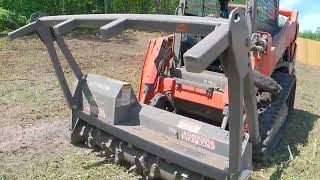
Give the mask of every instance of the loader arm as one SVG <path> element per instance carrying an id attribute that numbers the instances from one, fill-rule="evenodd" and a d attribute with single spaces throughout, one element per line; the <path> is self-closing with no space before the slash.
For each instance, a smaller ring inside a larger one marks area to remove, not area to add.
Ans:
<path id="1" fill-rule="evenodd" d="M 182 168 L 180 175 L 184 177 L 192 174 L 196 177 L 206 177 L 220 179 L 246 179 L 250 175 L 251 169 L 252 142 L 255 143 L 259 142 L 259 128 L 256 110 L 256 100 L 250 60 L 248 56 L 249 50 L 248 40 L 250 36 L 245 19 L 245 12 L 235 8 L 231 13 L 229 19 L 224 19 L 201 17 L 193 17 L 162 15 L 120 14 L 52 16 L 44 17 L 9 34 L 10 39 L 15 39 L 35 32 L 47 47 L 56 75 L 73 116 L 71 130 L 75 131 L 81 120 L 96 127 L 121 140 L 157 157 L 157 162 L 147 169 L 156 178 L 155 172 L 159 172 L 163 178 L 178 176 L 167 169 L 174 168 L 175 172 Z M 103 78 L 93 75 L 84 75 L 75 60 L 63 39 L 63 35 L 79 27 L 87 27 L 100 29 L 103 37 L 108 38 L 114 37 L 127 29 L 133 29 L 202 35 L 206 37 L 184 54 L 185 64 L 187 71 L 200 73 L 220 55 L 224 57 L 223 63 L 228 80 L 230 124 L 229 132 L 213 126 L 157 109 L 138 103 L 130 86 L 125 83 Z M 54 41 L 56 41 L 78 81 L 74 92 L 70 91 L 55 49 Z M 208 139 L 215 143 L 215 145 L 205 147 L 194 147 L 180 140 L 189 133 L 196 133 L 195 137 L 206 138 L 203 132 L 208 132 L 212 135 Z M 127 154 L 136 154 L 121 143 L 118 143 L 116 150 L 116 157 L 130 161 L 132 157 Z M 243 136 L 243 108 L 245 108 L 249 126 L 249 135 Z M 170 141 L 159 141 L 159 137 L 172 137 L 173 129 L 178 139 Z M 196 131 L 186 131 L 185 123 L 190 123 L 198 127 Z M 159 158 L 174 163 L 174 165 L 164 163 L 159 165 Z M 189 150 L 188 152 L 196 152 L 201 154 L 197 154 L 178 151 L 178 147 Z M 157 132 L 151 130 L 155 124 L 160 128 Z M 171 125 L 159 118 L 171 119 Z M 151 132 L 155 134 L 150 137 L 145 135 Z M 139 162 L 143 160 L 144 155 L 140 156 Z M 104 89 L 106 93 L 96 93 Z M 102 104 L 100 97 L 105 99 Z M 106 107 L 113 107 L 113 109 L 106 109 Z M 147 165 L 141 167 L 146 169 Z M 108 91 L 110 87 L 114 89 Z"/>

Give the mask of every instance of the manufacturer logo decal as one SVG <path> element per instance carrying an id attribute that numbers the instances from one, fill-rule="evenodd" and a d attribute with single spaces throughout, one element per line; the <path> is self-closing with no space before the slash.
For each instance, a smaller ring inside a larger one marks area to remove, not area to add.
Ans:
<path id="1" fill-rule="evenodd" d="M 177 24 L 176 27 L 176 31 L 184 33 L 187 32 L 187 25 L 185 24 Z"/>
<path id="2" fill-rule="evenodd" d="M 184 131 L 181 136 L 182 139 L 188 142 L 190 142 L 197 145 L 213 150 L 215 149 L 215 143 L 213 139 L 202 136 L 191 132 L 185 131 Z"/>

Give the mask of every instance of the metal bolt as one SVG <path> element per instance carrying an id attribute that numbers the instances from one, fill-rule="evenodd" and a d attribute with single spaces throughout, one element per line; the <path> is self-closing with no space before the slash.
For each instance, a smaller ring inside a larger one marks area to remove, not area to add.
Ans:
<path id="1" fill-rule="evenodd" d="M 153 179 L 156 178 L 160 178 L 160 170 L 158 165 L 156 164 L 152 164 L 151 169 L 150 167 L 150 172 L 149 177 Z"/>
<path id="2" fill-rule="evenodd" d="M 182 173 L 181 176 L 181 180 L 189 180 L 190 179 L 188 174 Z"/>
<path id="3" fill-rule="evenodd" d="M 74 110 L 78 109 L 78 106 L 76 105 L 72 105 L 72 110 Z"/>

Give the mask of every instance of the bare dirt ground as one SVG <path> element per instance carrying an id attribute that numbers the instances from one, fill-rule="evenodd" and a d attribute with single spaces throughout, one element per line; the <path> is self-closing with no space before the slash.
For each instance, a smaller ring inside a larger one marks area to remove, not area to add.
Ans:
<path id="1" fill-rule="evenodd" d="M 75 147 L 69 143 L 68 130 L 68 109 L 56 79 L 44 45 L 36 37 L 28 37 L 21 40 L 10 42 L 4 39 L 0 39 L 0 179 L 137 179 L 138 177 L 126 172 L 128 170 L 113 164 L 109 164 L 95 152 L 83 147 Z M 320 68 L 299 64 L 297 66 L 298 86 L 295 110 L 281 143 L 274 154 L 273 159 L 270 163 L 260 164 L 255 164 L 254 179 L 319 179 L 320 157 L 319 151 L 320 133 L 320 111 L 318 91 L 320 87 Z M 136 90 L 138 86 L 143 59 L 149 39 L 160 35 L 156 33 L 149 33 L 129 31 L 116 38 L 109 40 L 103 40 L 87 37 L 78 37 L 67 38 L 67 42 L 80 65 L 86 73 L 95 73 L 121 80 L 131 83 Z M 72 84 L 73 79 L 72 72 L 68 69 L 64 60 L 63 64 L 68 80 Z M 288 144 L 295 158 L 289 161 Z"/>

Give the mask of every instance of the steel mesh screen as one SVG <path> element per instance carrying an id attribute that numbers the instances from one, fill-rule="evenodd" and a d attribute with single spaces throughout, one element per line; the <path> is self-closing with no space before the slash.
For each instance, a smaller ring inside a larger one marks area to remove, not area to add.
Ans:
<path id="1" fill-rule="evenodd" d="M 202 16 L 206 16 L 210 15 L 216 17 L 218 17 L 219 16 L 220 6 L 219 0 L 187 0 L 186 3 L 185 15 Z"/>
<path id="2" fill-rule="evenodd" d="M 257 16 L 258 30 L 270 30 L 275 29 L 278 27 L 279 13 L 279 0 L 257 0 Z"/>

